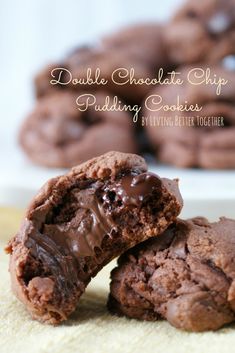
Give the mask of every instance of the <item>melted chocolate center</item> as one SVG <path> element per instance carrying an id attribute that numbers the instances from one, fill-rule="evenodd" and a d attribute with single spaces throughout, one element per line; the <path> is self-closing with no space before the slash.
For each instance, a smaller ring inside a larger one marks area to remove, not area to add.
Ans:
<path id="1" fill-rule="evenodd" d="M 129 205 L 136 206 L 140 206 L 146 196 L 152 193 L 153 190 L 160 187 L 161 183 L 160 179 L 153 174 L 148 172 L 149 173 L 145 173 L 138 175 L 134 176 L 131 174 L 127 175 L 120 179 L 120 181 L 116 183 L 116 185 L 109 189 L 114 192 L 115 192 L 120 199 L 124 205 L 131 206 Z"/>
<path id="2" fill-rule="evenodd" d="M 71 195 L 71 199 L 76 207 L 71 219 L 68 219 L 68 213 L 72 205 L 69 199 L 61 207 L 61 212 L 64 217 L 64 221 L 56 221 L 49 224 L 43 224 L 40 232 L 35 228 L 30 231 L 25 243 L 28 248 L 30 248 L 32 255 L 48 266 L 52 273 L 60 282 L 63 287 L 63 277 L 68 279 L 69 283 L 74 284 L 87 277 L 85 270 L 81 268 L 82 258 L 89 257 L 94 257 L 96 262 L 99 263 L 103 261 L 102 257 L 97 256 L 96 250 L 102 248 L 102 243 L 105 236 L 112 237 L 113 233 L 117 234 L 119 225 L 117 216 L 118 212 L 125 212 L 133 207 L 141 208 L 143 201 L 162 185 L 159 177 L 151 173 L 146 172 L 138 175 L 130 173 L 124 175 L 113 183 L 96 181 L 85 189 L 74 189 L 70 191 Z"/>

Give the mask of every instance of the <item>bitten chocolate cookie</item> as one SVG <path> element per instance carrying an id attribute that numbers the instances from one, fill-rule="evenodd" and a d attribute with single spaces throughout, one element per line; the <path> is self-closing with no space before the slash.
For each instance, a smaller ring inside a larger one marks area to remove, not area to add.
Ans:
<path id="1" fill-rule="evenodd" d="M 188 0 L 174 17 L 172 21 L 167 24 L 164 32 L 164 36 L 168 50 L 168 54 L 173 63 L 178 64 L 186 64 L 198 62 L 216 62 L 227 55 L 234 54 L 235 40 L 235 0 Z"/>
<path id="2" fill-rule="evenodd" d="M 114 149 L 124 152 L 134 153 L 138 151 L 134 136 L 132 117 L 130 113 L 126 112 L 112 111 L 96 111 L 94 105 L 90 105 L 86 111 L 80 111 L 76 102 L 77 98 L 82 96 L 82 93 L 76 94 L 69 91 L 64 91 L 52 94 L 39 100 L 34 110 L 23 123 L 19 137 L 20 143 L 25 152 L 32 161 L 43 166 L 54 167 L 71 167 L 87 160 L 91 158 L 102 154 Z M 89 101 L 96 99 L 96 105 L 104 106 L 107 95 L 103 92 L 98 92 L 89 98 Z M 88 98 L 84 95 L 78 102 L 82 110 L 86 108 L 86 103 Z"/>
<path id="3" fill-rule="evenodd" d="M 7 251 L 11 254 L 10 263 L 10 271 L 13 291 L 24 304 L 34 319 L 47 323 L 56 324 L 66 319 L 75 309 L 81 296 L 89 282 L 105 264 L 132 246 L 150 237 L 160 235 L 181 211 L 182 201 L 176 180 L 161 179 L 154 174 L 147 171 L 147 167 L 143 158 L 135 155 L 110 152 L 74 168 L 66 175 L 52 179 L 45 185 L 30 205 L 19 231 L 9 244 Z"/>
<path id="4" fill-rule="evenodd" d="M 157 159 L 164 163 L 171 164 L 180 167 L 197 167 L 215 169 L 235 168 L 235 71 L 226 70 L 220 66 L 213 66 L 210 68 L 203 66 L 195 71 L 195 67 L 187 67 L 179 68 L 177 71 L 181 73 L 180 77 L 183 81 L 183 85 L 176 85 L 162 86 L 157 88 L 152 91 L 145 107 L 144 115 L 147 119 L 146 130 L 152 144 L 156 152 Z M 218 86 L 206 83 L 206 77 L 212 79 L 217 78 L 217 80 L 222 78 L 227 83 L 220 88 L 220 93 L 218 90 Z"/>
<path id="5" fill-rule="evenodd" d="M 235 266 L 234 262 L 235 250 L 235 221 L 230 219 L 222 218 L 216 223 L 210 223 L 204 218 L 195 218 L 187 221 L 179 220 L 168 228 L 161 236 L 148 240 L 123 254 L 118 261 L 118 267 L 112 271 L 111 293 L 108 304 L 109 308 L 112 312 L 138 319 L 149 320 L 166 319 L 173 325 L 178 328 L 190 331 L 196 331 L 215 330 L 235 320 Z"/>

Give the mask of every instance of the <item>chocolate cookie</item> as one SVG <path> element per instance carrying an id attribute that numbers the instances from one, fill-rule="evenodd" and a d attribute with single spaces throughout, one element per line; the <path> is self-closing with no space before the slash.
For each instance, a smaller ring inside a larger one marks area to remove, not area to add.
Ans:
<path id="1" fill-rule="evenodd" d="M 91 50 L 90 46 L 86 46 L 84 45 L 71 52 L 71 54 L 64 59 L 57 62 L 51 63 L 47 65 L 40 70 L 35 77 L 34 82 L 36 97 L 40 98 L 46 95 L 66 89 L 67 85 L 65 84 L 68 80 L 68 73 L 65 71 L 69 68 L 67 64 L 67 60 L 73 60 L 73 58 L 78 56 L 78 54 L 82 61 Z M 62 84 L 53 84 L 53 81 L 58 81 Z M 78 87 L 80 91 L 81 87 Z"/>
<path id="2" fill-rule="evenodd" d="M 164 32 L 164 36 L 168 50 L 169 57 L 171 58 L 172 62 L 178 65 L 180 64 L 200 62 L 216 62 L 227 55 L 234 54 L 235 40 L 235 0 L 188 0 L 174 17 L 172 21 L 167 24 Z"/>
<path id="3" fill-rule="evenodd" d="M 197 85 L 191 83 L 187 78 L 193 67 L 189 67 L 179 68 L 177 71 L 181 72 L 181 79 L 185 82 L 181 85 L 174 85 L 158 87 L 151 92 L 153 99 L 149 99 L 144 114 L 147 120 L 146 129 L 151 142 L 156 152 L 157 159 L 164 163 L 171 164 L 180 167 L 197 167 L 217 169 L 235 168 L 235 72 L 227 70 L 219 66 L 214 66 L 210 68 L 210 77 L 220 77 L 229 82 L 221 88 L 220 94 L 218 94 L 216 86 L 205 82 Z M 198 82 L 200 74 L 202 79 L 202 69 L 206 78 L 208 68 L 203 66 L 197 74 L 198 76 L 195 82 Z M 199 111 L 194 110 L 196 105 L 202 110 Z M 187 108 L 181 112 L 180 105 Z M 197 77 L 191 74 L 191 79 Z M 161 103 L 157 104 L 160 100 L 162 99 Z"/>
<path id="4" fill-rule="evenodd" d="M 50 83 L 51 79 L 55 79 L 58 80 L 59 78 L 59 70 L 55 71 L 56 75 L 54 78 L 51 73 L 53 72 L 54 68 L 56 68 L 63 67 L 63 63 L 52 63 L 50 64 L 49 64 L 41 70 L 38 73 L 35 77 L 34 81 L 36 97 L 40 98 L 46 95 L 56 93 L 61 91 L 65 86 L 61 85 L 53 85 Z"/>
<path id="5" fill-rule="evenodd" d="M 164 28 L 158 24 L 154 23 L 143 23 L 141 24 L 128 26 L 118 31 L 113 34 L 106 37 L 102 40 L 103 45 L 111 50 L 116 49 L 123 50 L 127 51 L 130 55 L 144 63 L 156 73 L 160 67 L 165 68 L 169 68 L 169 61 L 168 61 L 166 49 L 162 33 Z"/>
<path id="6" fill-rule="evenodd" d="M 24 304 L 34 319 L 47 323 L 56 324 L 66 319 L 75 309 L 81 296 L 89 282 L 105 264 L 129 248 L 146 239 L 159 234 L 176 218 L 182 208 L 182 201 L 176 180 L 162 179 L 154 174 L 147 171 L 147 167 L 143 158 L 135 155 L 110 152 L 74 168 L 66 175 L 52 179 L 46 184 L 35 198 L 28 209 L 19 231 L 9 244 L 7 251 L 11 254 L 10 263 L 10 269 L 13 291 Z"/>
<path id="7" fill-rule="evenodd" d="M 52 64 L 41 71 L 37 76 L 35 80 L 36 96 L 42 97 L 58 90 L 63 90 L 67 88 L 77 91 L 85 90 L 89 91 L 100 90 L 105 90 L 115 95 L 119 96 L 127 102 L 136 103 L 140 102 L 149 90 L 149 85 L 144 84 L 134 85 L 130 83 L 131 76 L 136 80 L 144 79 L 148 77 L 153 77 L 153 72 L 149 69 L 147 65 L 137 58 L 133 56 L 125 50 L 115 49 L 109 49 L 102 46 L 95 46 L 90 48 L 85 52 L 79 48 L 72 52 L 61 65 L 56 64 L 52 70 Z M 60 82 L 55 84 L 51 84 L 51 79 Z M 104 84 L 100 83 L 102 79 Z M 91 80 L 94 83 L 90 84 Z M 76 84 L 73 83 L 77 80 Z"/>
<path id="8" fill-rule="evenodd" d="M 210 223 L 204 218 L 196 218 L 186 221 L 179 220 L 169 227 L 161 236 L 148 240 L 123 254 L 118 261 L 118 267 L 112 271 L 111 292 L 108 305 L 112 312 L 138 319 L 149 320 L 167 319 L 171 324 L 178 328 L 190 331 L 196 331 L 215 330 L 235 320 L 235 267 L 234 263 L 235 249 L 234 235 L 235 231 L 235 221 L 230 219 L 222 218 L 216 223 Z"/>
<path id="9" fill-rule="evenodd" d="M 55 89 L 63 89 L 67 87 L 77 90 L 81 90 L 81 87 L 86 90 L 101 90 L 105 89 L 115 95 L 119 96 L 125 101 L 138 104 L 149 91 L 150 86 L 144 83 L 138 84 L 132 83 L 139 80 L 148 78 L 152 79 L 160 67 L 168 68 L 169 64 L 162 34 L 162 27 L 157 24 L 144 24 L 127 27 L 108 37 L 101 39 L 100 43 L 96 45 L 79 47 L 73 51 L 59 64 L 55 64 L 54 68 L 65 68 L 63 69 L 53 70 L 51 65 L 41 71 L 35 79 L 36 91 L 38 98 Z M 72 78 L 78 79 L 83 81 L 82 85 L 78 84 L 74 85 Z M 63 84 L 50 85 L 51 80 L 58 80 Z M 88 77 L 96 83 L 91 84 L 86 82 Z M 101 78 L 106 81 L 105 85 L 99 83 Z"/>
<path id="10" fill-rule="evenodd" d="M 111 111 L 96 111 L 94 105 L 90 105 L 86 111 L 79 111 L 76 101 L 78 97 L 83 96 L 78 102 L 82 110 L 85 108 L 87 97 L 80 92 L 76 94 L 69 91 L 61 91 L 45 97 L 39 100 L 34 110 L 24 122 L 21 129 L 19 138 L 21 146 L 32 161 L 41 165 L 51 167 L 71 167 L 99 155 L 114 149 L 124 152 L 136 152 L 137 148 L 134 136 L 134 129 L 131 114 L 127 112 Z M 103 106 L 107 95 L 103 92 L 96 92 L 94 97 L 90 96 L 89 101 L 96 99 L 96 104 Z"/>

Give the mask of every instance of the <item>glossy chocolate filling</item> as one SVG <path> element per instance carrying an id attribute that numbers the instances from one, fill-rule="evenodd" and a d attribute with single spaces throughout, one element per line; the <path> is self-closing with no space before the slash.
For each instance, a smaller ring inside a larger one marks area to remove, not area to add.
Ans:
<path id="1" fill-rule="evenodd" d="M 37 260 L 42 268 L 40 277 L 48 276 L 54 279 L 63 293 L 69 295 L 72 289 L 80 288 L 84 289 L 85 284 L 89 282 L 90 278 L 115 254 L 114 248 L 118 250 L 125 247 L 129 240 L 122 236 L 122 231 L 125 227 L 129 227 L 133 233 L 142 226 L 138 215 L 143 207 L 149 207 L 148 212 L 152 213 L 153 218 L 157 217 L 158 210 L 157 202 L 162 202 L 161 188 L 162 182 L 159 177 L 151 173 L 126 172 L 119 175 L 115 181 L 101 181 L 85 180 L 70 189 L 59 204 L 49 213 L 39 229 L 32 225 L 25 240 L 26 247 L 30 249 L 30 256 Z M 29 273 L 24 276 L 28 283 L 35 275 L 29 267 Z M 158 205 L 162 210 L 162 203 Z"/>

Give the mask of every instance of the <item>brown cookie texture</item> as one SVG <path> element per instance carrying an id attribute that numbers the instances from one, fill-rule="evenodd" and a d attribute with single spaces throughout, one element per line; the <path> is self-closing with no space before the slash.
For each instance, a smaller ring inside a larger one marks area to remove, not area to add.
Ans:
<path id="1" fill-rule="evenodd" d="M 161 25 L 154 23 L 140 23 L 142 24 L 137 24 L 126 27 L 102 39 L 102 42 L 105 47 L 111 50 L 115 49 L 124 50 L 128 52 L 132 56 L 144 63 L 150 68 L 156 72 L 160 67 L 166 68 L 170 66 L 162 33 L 164 29 Z"/>
<path id="2" fill-rule="evenodd" d="M 235 267 L 234 263 L 235 247 L 234 239 L 235 227 L 235 220 L 221 218 L 218 222 L 210 223 L 206 218 L 198 217 L 187 221 L 177 220 L 159 237 L 150 239 L 129 250 L 119 258 L 117 267 L 112 271 L 111 276 L 110 294 L 108 304 L 110 311 L 117 314 L 143 320 L 150 320 L 167 319 L 169 323 L 178 328 L 189 331 L 198 331 L 215 330 L 235 320 Z"/>
<path id="3" fill-rule="evenodd" d="M 75 77 L 86 79 L 88 70 L 90 70 L 93 81 L 97 75 L 97 69 L 100 70 L 100 77 L 106 80 L 105 86 L 99 85 L 85 85 L 86 89 L 90 90 L 91 87 L 97 90 L 104 88 L 109 92 L 122 98 L 123 100 L 128 102 L 139 103 L 148 92 L 149 90 L 149 86 L 145 84 L 140 84 L 136 85 L 130 83 L 131 75 L 137 80 L 149 77 L 153 77 L 153 73 L 146 63 L 139 58 L 139 56 L 134 54 L 123 48 L 107 48 L 101 45 L 99 46 L 92 47 L 87 55 L 82 58 L 81 57 L 79 50 L 66 59 L 65 65 L 73 75 Z M 133 74 L 131 74 L 131 70 L 133 70 Z"/>
<path id="4" fill-rule="evenodd" d="M 235 34 L 235 0 L 201 0 L 197 1 L 191 0 L 187 0 L 172 19 L 166 26 L 164 33 L 164 37 L 169 56 L 173 63 L 177 65 L 182 64 L 187 64 L 199 62 L 207 62 L 212 63 L 218 62 L 222 58 L 228 55 L 234 54 Z"/>
<path id="5" fill-rule="evenodd" d="M 235 168 L 235 103 L 235 72 L 224 68 L 220 65 L 210 67 L 210 75 L 223 78 L 228 83 L 222 87 L 220 94 L 217 94 L 215 86 L 204 83 L 198 85 L 194 85 L 188 81 L 188 73 L 195 68 L 191 66 L 182 67 L 177 70 L 181 73 L 181 77 L 184 82 L 182 85 L 173 85 L 157 87 L 149 94 L 156 98 L 149 100 L 147 107 L 144 108 L 144 115 L 149 120 L 145 128 L 151 143 L 155 150 L 157 159 L 164 163 L 174 165 L 180 167 L 198 167 L 212 169 L 230 169 Z M 180 111 L 174 108 L 170 109 L 177 106 L 177 98 L 180 105 L 188 110 Z M 207 66 L 201 66 L 199 70 L 208 70 Z M 158 105 L 154 102 L 159 101 L 159 96 L 163 101 Z M 201 111 L 193 110 L 197 104 Z M 203 118 L 201 125 L 198 118 Z M 162 116 L 163 120 L 159 120 Z"/>
<path id="6" fill-rule="evenodd" d="M 50 83 L 51 79 L 59 80 L 59 71 L 56 70 L 57 73 L 55 77 L 51 74 L 55 68 L 63 67 L 63 63 L 50 63 L 41 69 L 36 75 L 34 79 L 34 83 L 36 98 L 40 98 L 46 95 L 55 93 L 59 92 L 63 89 L 63 85 L 53 85 Z"/>
<path id="7" fill-rule="evenodd" d="M 36 75 L 34 79 L 34 85 L 36 97 L 39 98 L 52 94 L 56 92 L 60 92 L 62 90 L 67 90 L 68 74 L 67 70 L 71 67 L 67 64 L 67 60 L 72 60 L 79 55 L 80 59 L 83 60 L 91 50 L 91 47 L 87 45 L 84 45 L 77 48 L 70 53 L 62 60 L 55 62 L 49 64 L 42 68 Z M 75 90 L 81 91 L 80 87 L 74 85 Z M 56 81 L 61 83 L 59 84 L 55 84 Z"/>
<path id="8" fill-rule="evenodd" d="M 102 45 L 96 45 L 89 47 L 85 50 L 79 47 L 69 54 L 65 59 L 61 67 L 53 71 L 53 78 L 51 74 L 51 69 L 43 69 L 44 77 L 47 83 L 53 79 L 59 79 L 59 84 L 53 85 L 44 83 L 36 79 L 36 92 L 39 97 L 49 93 L 53 90 L 62 90 L 68 88 L 77 91 L 84 89 L 88 91 L 101 90 L 105 90 L 114 95 L 117 95 L 127 102 L 139 103 L 149 91 L 149 85 L 143 84 L 134 85 L 129 82 L 132 76 L 136 81 L 148 77 L 153 77 L 153 72 L 148 66 L 145 61 L 141 60 L 141 55 L 134 51 L 130 52 L 126 49 L 118 48 L 109 48 Z M 74 79 L 78 79 L 83 84 L 74 84 Z M 41 90 L 44 85 L 48 89 Z M 42 72 L 38 76 L 43 77 Z M 102 79 L 105 83 L 100 83 Z"/>
<path id="9" fill-rule="evenodd" d="M 156 175 L 147 171 L 147 167 L 143 158 L 137 155 L 114 152 L 110 152 L 75 167 L 66 175 L 49 180 L 34 199 L 28 209 L 19 231 L 9 244 L 6 251 L 10 254 L 10 271 L 13 292 L 24 304 L 34 319 L 51 324 L 57 324 L 67 319 L 76 308 L 80 297 L 90 281 L 105 264 L 131 247 L 148 238 L 161 234 L 176 218 L 182 207 L 182 199 L 179 192 L 177 180 L 162 179 Z"/>
<path id="10" fill-rule="evenodd" d="M 57 90 L 62 90 L 68 87 L 75 90 L 81 90 L 81 87 L 87 91 L 96 90 L 100 91 L 104 89 L 111 93 L 120 97 L 125 101 L 133 103 L 140 103 L 144 96 L 149 92 L 150 86 L 144 83 L 140 84 L 131 83 L 132 78 L 135 81 L 148 78 L 153 78 L 160 67 L 166 68 L 170 66 L 162 33 L 162 26 L 155 24 L 142 24 L 130 26 L 101 39 L 100 42 L 90 46 L 81 46 L 75 49 L 64 58 L 60 64 L 56 64 L 54 68 L 63 68 L 66 70 L 54 70 L 52 75 L 53 65 L 50 65 L 39 72 L 35 80 L 36 92 L 38 97 L 48 94 L 52 91 Z M 85 82 L 88 76 L 94 82 L 97 77 L 107 80 L 105 85 L 98 83 L 91 84 Z M 83 80 L 83 84 L 75 85 L 71 78 L 71 74 L 73 78 Z M 54 85 L 50 84 L 51 79 L 58 80 L 63 84 L 58 84 Z"/>
<path id="11" fill-rule="evenodd" d="M 105 103 L 106 97 L 113 99 L 104 92 L 97 92 L 87 98 L 86 92 L 75 93 L 70 91 L 61 91 L 39 99 L 33 111 L 26 119 L 23 123 L 20 131 L 19 138 L 20 144 L 27 155 L 34 163 L 49 167 L 71 167 L 89 159 L 107 152 L 113 149 L 123 152 L 133 153 L 137 152 L 137 146 L 134 136 L 132 116 L 128 111 L 98 111 L 94 109 L 96 104 L 102 107 Z M 95 99 L 95 106 L 91 104 L 85 111 L 87 99 L 90 101 Z M 77 97 L 83 97 L 79 101 L 81 111 L 76 103 Z"/>

